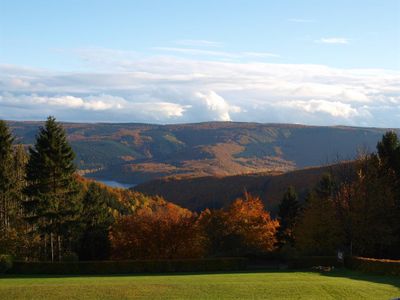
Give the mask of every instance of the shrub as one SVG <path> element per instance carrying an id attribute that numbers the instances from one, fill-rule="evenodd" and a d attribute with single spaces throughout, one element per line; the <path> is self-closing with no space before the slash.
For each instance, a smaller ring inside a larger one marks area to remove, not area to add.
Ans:
<path id="1" fill-rule="evenodd" d="M 244 258 L 214 258 L 212 259 L 195 259 L 173 260 L 146 260 L 124 261 L 96 261 L 66 262 L 15 262 L 9 273 L 16 274 L 105 274 L 119 274 L 142 273 L 182 272 L 195 272 L 218 271 L 225 271 L 242 270 L 246 268 L 248 261 Z"/>
<path id="2" fill-rule="evenodd" d="M 280 253 L 280 258 L 285 261 L 289 261 L 300 258 L 299 257 L 299 254 L 296 248 L 292 246 L 289 244 L 285 244 L 280 250 L 279 255 Z"/>
<path id="3" fill-rule="evenodd" d="M 2 274 L 8 271 L 8 270 L 12 268 L 13 264 L 12 257 L 9 255 L 0 255 L 0 274 Z"/>
<path id="4" fill-rule="evenodd" d="M 386 275 L 400 275 L 400 260 L 394 260 L 378 259 L 359 257 L 350 257 L 345 260 L 346 267 L 364 272 Z"/>
<path id="5" fill-rule="evenodd" d="M 327 266 L 325 267 L 332 266 L 339 267 L 343 266 L 343 264 L 337 260 L 338 259 L 334 256 L 305 256 L 303 257 L 295 258 L 288 260 L 288 264 L 290 268 L 310 268 L 316 266 Z"/>
<path id="6" fill-rule="evenodd" d="M 75 262 L 79 261 L 79 259 L 78 255 L 74 252 L 68 252 L 64 254 L 62 258 L 62 261 L 67 262 Z"/>

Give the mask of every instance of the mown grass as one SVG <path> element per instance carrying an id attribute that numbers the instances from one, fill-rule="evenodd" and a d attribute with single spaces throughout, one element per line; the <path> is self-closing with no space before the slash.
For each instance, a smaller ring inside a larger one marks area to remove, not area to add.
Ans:
<path id="1" fill-rule="evenodd" d="M 0 299 L 140 299 L 296 299 L 391 299 L 400 296 L 400 277 L 374 276 L 343 270 L 327 274 L 308 272 L 294 272 L 290 271 L 276 272 L 211 274 L 149 275 L 121 276 L 106 276 L 102 277 L 90 276 L 62 277 L 0 277 Z"/>

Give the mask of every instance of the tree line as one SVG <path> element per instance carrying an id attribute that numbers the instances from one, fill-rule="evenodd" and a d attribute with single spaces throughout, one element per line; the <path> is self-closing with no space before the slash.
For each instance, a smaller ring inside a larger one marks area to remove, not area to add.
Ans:
<path id="1" fill-rule="evenodd" d="M 35 144 L 27 149 L 22 145 L 14 145 L 15 139 L 4 121 L 0 121 L 0 253 L 10 254 L 19 259 L 51 261 L 70 259 L 109 259 L 111 246 L 109 238 L 109 229 L 118 216 L 126 215 L 132 212 L 137 208 L 162 199 L 153 199 L 132 191 L 111 189 L 103 185 L 83 179 L 77 175 L 74 160 L 75 155 L 66 138 L 66 133 L 62 127 L 53 117 L 49 117 L 37 134 Z"/>
<path id="2" fill-rule="evenodd" d="M 320 255 L 334 255 L 336 251 L 342 251 L 350 255 L 378 258 L 389 258 L 400 259 L 400 142 L 395 132 L 387 132 L 377 144 L 377 151 L 373 153 L 360 155 L 358 159 L 349 163 L 341 164 L 337 170 L 325 174 L 315 188 L 308 193 L 304 203 L 300 204 L 293 188 L 288 189 L 280 206 L 279 215 L 280 226 L 278 233 L 279 247 L 293 254 Z"/>
<path id="3" fill-rule="evenodd" d="M 139 259 L 162 259 L 228 256 L 261 255 L 268 253 L 279 253 L 286 256 L 305 255 L 333 255 L 340 250 L 352 255 L 386 258 L 400 258 L 400 226 L 398 221 L 400 216 L 400 143 L 395 133 L 387 132 L 378 144 L 376 153 L 364 155 L 353 162 L 340 165 L 339 170 L 323 176 L 317 186 L 310 191 L 304 201 L 300 201 L 294 188 L 289 187 L 280 204 L 277 219 L 272 218 L 259 198 L 247 193 L 227 207 L 195 213 L 156 197 L 149 197 L 134 191 L 110 188 L 77 176 L 74 161 L 75 155 L 67 140 L 65 130 L 51 116 L 39 130 L 33 146 L 17 145 L 10 129 L 4 121 L 0 121 L 0 253 L 10 254 L 18 259 L 50 261 L 74 260 Z"/>
<path id="4" fill-rule="evenodd" d="M 91 182 L 77 175 L 74 163 L 75 154 L 68 142 L 64 128 L 51 116 L 39 130 L 34 145 L 27 149 L 22 145 L 16 145 L 10 129 L 4 121 L 0 122 L 0 253 L 10 254 L 19 259 L 48 261 L 75 260 L 133 259 L 142 258 L 188 258 L 221 255 L 239 255 L 245 252 L 256 251 L 260 252 L 272 250 L 276 242 L 275 235 L 279 222 L 272 219 L 260 200 L 249 195 L 237 200 L 226 210 L 207 210 L 199 215 L 157 197 L 148 197 L 134 191 L 110 188 L 95 182 Z"/>

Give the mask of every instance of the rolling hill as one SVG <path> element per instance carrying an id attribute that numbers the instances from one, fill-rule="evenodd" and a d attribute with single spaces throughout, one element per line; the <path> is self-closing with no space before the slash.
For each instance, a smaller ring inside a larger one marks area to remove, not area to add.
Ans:
<path id="1" fill-rule="evenodd" d="M 224 176 L 265 172 L 277 174 L 297 169 L 315 166 L 337 161 L 338 158 L 346 160 L 354 157 L 360 148 L 374 150 L 377 143 L 386 129 L 372 128 L 304 126 L 300 125 L 223 122 L 206 122 L 208 123 L 170 125 L 89 123 L 64 123 L 69 140 L 77 155 L 76 162 L 81 173 L 88 177 L 138 184 L 153 179 L 169 176 L 179 177 Z M 10 121 L 9 123 L 18 141 L 24 144 L 33 144 L 38 127 L 43 123 L 37 122 L 20 122 Z"/>
<path id="2" fill-rule="evenodd" d="M 354 176 L 354 166 L 352 162 L 343 162 L 343 163 L 292 171 L 282 174 L 276 174 L 260 173 L 220 177 L 214 176 L 209 176 L 193 178 L 164 178 L 154 180 L 137 185 L 134 190 L 150 196 L 161 196 L 166 200 L 191 210 L 199 212 L 207 208 L 220 208 L 225 207 L 239 197 L 243 196 L 245 191 L 257 196 L 261 197 L 267 209 L 274 215 L 283 196 L 289 186 L 293 186 L 296 190 L 301 201 L 303 201 L 309 190 L 313 188 L 320 180 L 324 173 L 329 173 L 335 176 Z"/>

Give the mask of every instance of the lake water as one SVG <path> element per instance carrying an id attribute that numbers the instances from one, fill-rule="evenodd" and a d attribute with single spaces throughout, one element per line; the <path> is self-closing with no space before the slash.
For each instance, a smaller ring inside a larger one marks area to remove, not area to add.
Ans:
<path id="1" fill-rule="evenodd" d="M 123 183 L 111 180 L 97 179 L 99 178 L 92 178 L 95 180 L 111 187 L 122 188 L 128 189 L 129 188 L 136 186 L 136 184 L 131 184 Z"/>

